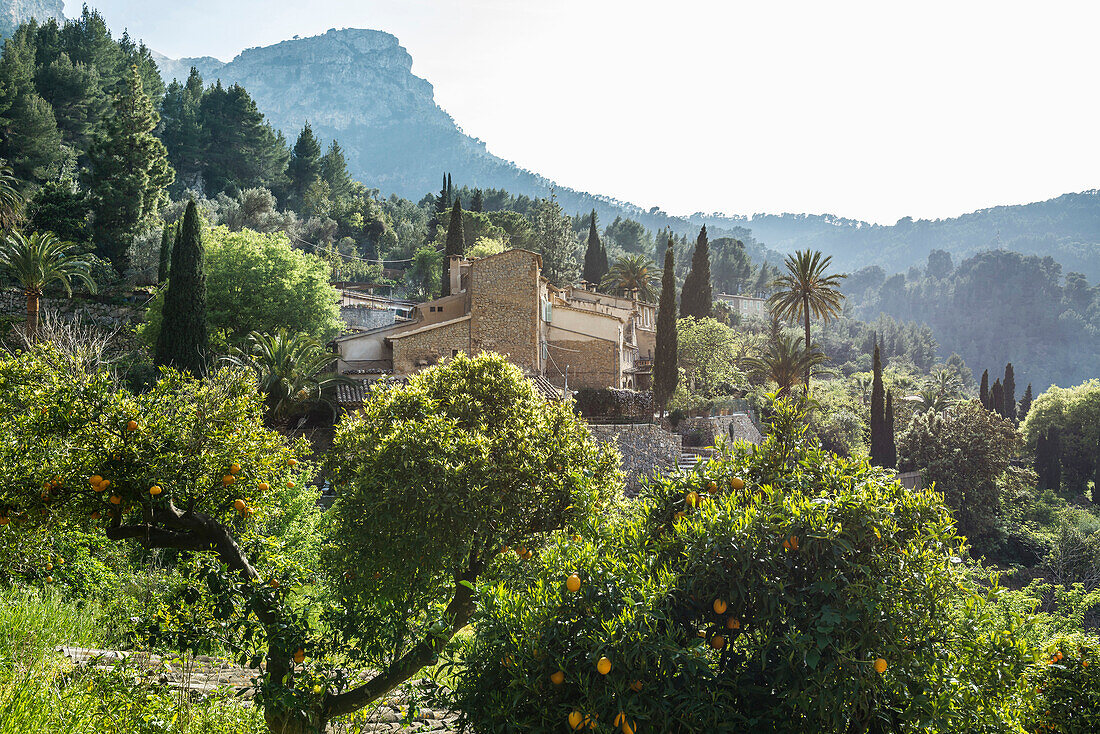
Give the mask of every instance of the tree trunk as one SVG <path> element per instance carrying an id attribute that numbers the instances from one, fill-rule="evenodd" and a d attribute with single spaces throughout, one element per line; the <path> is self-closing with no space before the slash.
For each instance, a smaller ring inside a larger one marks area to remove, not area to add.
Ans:
<path id="1" fill-rule="evenodd" d="M 37 342 L 40 301 L 41 293 L 38 289 L 28 288 L 25 292 L 27 302 L 26 307 L 27 314 L 26 323 L 26 335 L 28 342 L 33 343 Z"/>
<path id="2" fill-rule="evenodd" d="M 810 311 L 808 301 L 808 296 L 803 295 L 803 304 L 805 335 L 805 349 L 809 354 L 811 341 L 810 324 Z M 810 383 L 810 367 L 807 365 L 804 378 L 807 394 L 809 393 Z"/>

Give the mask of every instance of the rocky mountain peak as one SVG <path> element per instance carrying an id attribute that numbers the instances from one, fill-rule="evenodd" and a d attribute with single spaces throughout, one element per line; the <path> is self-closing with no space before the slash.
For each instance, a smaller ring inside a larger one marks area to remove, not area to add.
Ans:
<path id="1" fill-rule="evenodd" d="M 0 0 L 0 38 L 7 38 L 22 23 L 34 18 L 41 22 L 53 18 L 64 20 L 64 0 Z"/>

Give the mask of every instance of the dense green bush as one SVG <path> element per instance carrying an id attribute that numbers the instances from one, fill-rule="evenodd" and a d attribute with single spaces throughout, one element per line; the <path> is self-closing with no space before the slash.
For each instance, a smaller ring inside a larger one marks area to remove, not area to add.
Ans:
<path id="1" fill-rule="evenodd" d="M 773 433 L 758 450 L 741 449 L 703 466 L 698 474 L 680 475 L 656 483 L 634 504 L 576 525 L 527 563 L 515 562 L 512 579 L 484 589 L 476 636 L 453 665 L 453 703 L 477 731 L 552 732 L 569 728 L 569 715 L 602 731 L 916 732 L 920 731 L 1017 732 L 1025 711 L 1024 686 L 1035 656 L 1015 633 L 1017 616 L 998 617 L 989 600 L 997 590 L 970 582 L 963 568 L 964 545 L 940 496 L 932 491 L 910 492 L 867 463 L 833 457 L 805 441 L 804 417 L 781 401 L 772 417 Z M 569 592 L 566 579 L 576 573 L 580 590 Z M 611 663 L 607 674 L 596 667 L 603 657 Z"/>
<path id="2" fill-rule="evenodd" d="M 647 392 L 610 388 L 585 388 L 577 391 L 575 398 L 575 408 L 582 417 L 634 417 L 651 419 L 655 410 L 652 392 Z"/>
<path id="3" fill-rule="evenodd" d="M 1097 476 L 1097 466 L 1100 461 L 1100 380 L 1094 379 L 1072 388 L 1052 387 L 1037 396 L 1021 428 L 1028 446 L 1034 451 L 1039 436 L 1044 435 L 1052 428 L 1057 428 L 1059 436 L 1060 456 L 1064 482 L 1067 489 L 1076 494 L 1085 492 L 1089 481 Z M 1100 499 L 1094 495 L 1093 501 Z"/>

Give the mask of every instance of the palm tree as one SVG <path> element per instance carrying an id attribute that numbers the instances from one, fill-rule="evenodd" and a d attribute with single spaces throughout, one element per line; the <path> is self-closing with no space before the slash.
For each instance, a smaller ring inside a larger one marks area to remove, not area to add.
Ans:
<path id="1" fill-rule="evenodd" d="M 259 389 L 264 395 L 270 422 L 275 423 L 284 421 L 317 405 L 334 406 L 326 395 L 326 391 L 337 384 L 349 382 L 347 378 L 326 371 L 336 357 L 324 349 L 318 341 L 305 334 L 290 334 L 283 328 L 273 335 L 256 332 L 250 334 L 244 349 L 234 348 L 231 355 L 224 359 L 229 363 L 249 369 L 256 375 Z"/>
<path id="2" fill-rule="evenodd" d="M 775 279 L 771 285 L 775 292 L 769 300 L 769 307 L 777 318 L 792 321 L 801 320 L 804 324 L 805 339 L 804 343 L 807 350 L 811 348 L 810 325 L 811 317 L 827 321 L 840 315 L 844 295 L 837 289 L 841 280 L 848 276 L 840 274 L 826 274 L 832 256 L 822 256 L 821 251 L 799 251 L 786 258 L 785 265 L 788 272 Z M 804 377 L 808 391 L 810 382 L 810 372 L 807 368 Z"/>
<path id="3" fill-rule="evenodd" d="M 59 282 L 68 295 L 72 295 L 72 279 L 78 280 L 91 292 L 95 293 L 96 285 L 91 276 L 89 263 L 73 251 L 71 243 L 59 240 L 50 232 L 37 232 L 27 236 L 17 231 L 7 236 L 0 244 L 0 267 L 6 270 L 24 289 L 27 303 L 26 333 L 28 341 L 34 342 L 37 336 L 40 301 L 44 288 L 54 282 Z"/>
<path id="4" fill-rule="evenodd" d="M 742 365 L 753 374 L 755 378 L 763 382 L 774 381 L 778 386 L 777 397 L 786 397 L 801 380 L 805 374 L 822 375 L 829 371 L 817 369 L 828 360 L 815 343 L 807 350 L 802 346 L 799 337 L 776 330 L 773 334 L 764 351 L 756 356 L 746 358 Z"/>
<path id="5" fill-rule="evenodd" d="M 906 396 L 904 400 L 915 404 L 915 413 L 919 414 L 931 411 L 935 413 L 944 413 L 958 401 L 954 398 L 937 390 L 934 386 L 929 385 L 922 388 L 918 393 Z"/>
<path id="6" fill-rule="evenodd" d="M 0 158 L 0 234 L 14 229 L 21 221 L 24 201 L 17 187 L 17 182 L 10 167 Z"/>
<path id="7" fill-rule="evenodd" d="M 626 255 L 615 262 L 601 282 L 601 286 L 617 294 L 629 295 L 636 288 L 641 301 L 654 302 L 657 298 L 662 273 L 646 255 Z"/>

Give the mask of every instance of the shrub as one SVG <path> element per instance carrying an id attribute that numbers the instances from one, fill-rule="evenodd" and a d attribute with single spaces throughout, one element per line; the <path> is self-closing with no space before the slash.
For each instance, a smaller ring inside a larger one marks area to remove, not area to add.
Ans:
<path id="1" fill-rule="evenodd" d="M 652 418 L 655 409 L 652 392 L 643 392 L 611 388 L 585 388 L 577 391 L 575 402 L 577 412 L 584 417 L 637 417 Z"/>
<path id="2" fill-rule="evenodd" d="M 1035 718 L 1027 728 L 1032 731 L 1051 732 L 1055 734 L 1091 734 L 1100 730 L 1100 640 L 1081 634 L 1057 638 L 1047 647 L 1044 666 L 1036 681 Z"/>
<path id="3" fill-rule="evenodd" d="M 497 730 L 501 721 L 515 731 L 562 731 L 572 713 L 603 730 L 814 732 L 883 731 L 1016 731 L 1021 715 L 1022 679 L 1033 659 L 1025 643 L 1013 636 L 1015 620 L 997 626 L 989 592 L 970 582 L 962 568 L 963 543 L 941 498 L 932 491 L 909 492 L 869 463 L 833 457 L 806 442 L 803 417 L 781 401 L 772 417 L 773 433 L 759 449 L 742 448 L 702 466 L 698 473 L 659 480 L 618 518 L 594 517 L 557 537 L 531 565 L 515 565 L 512 579 L 484 589 L 476 636 L 450 666 L 455 683 L 451 698 L 466 723 L 477 730 Z M 566 578 L 575 573 L 581 580 L 578 592 L 567 591 Z M 596 665 L 605 656 L 612 666 L 605 675 Z"/>

